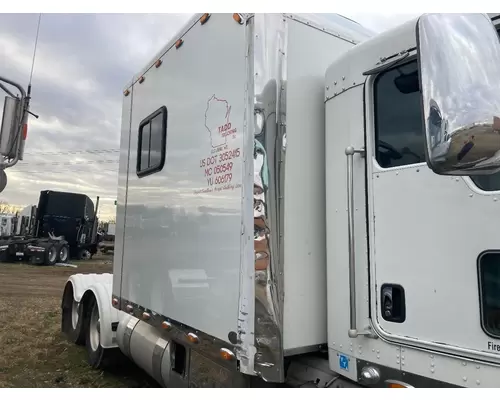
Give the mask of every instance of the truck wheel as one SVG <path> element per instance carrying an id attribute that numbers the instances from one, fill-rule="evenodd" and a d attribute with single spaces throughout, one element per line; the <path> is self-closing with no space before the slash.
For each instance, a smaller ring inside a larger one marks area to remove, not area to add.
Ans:
<path id="1" fill-rule="evenodd" d="M 89 260 L 91 258 L 91 254 L 89 250 L 85 249 L 81 249 L 78 254 L 78 258 L 81 260 Z"/>
<path id="2" fill-rule="evenodd" d="M 67 245 L 63 245 L 59 248 L 58 257 L 58 262 L 62 263 L 66 263 L 68 261 L 69 257 L 69 246 Z"/>
<path id="3" fill-rule="evenodd" d="M 83 345 L 85 341 L 85 337 L 83 329 L 83 318 L 81 318 L 81 310 L 80 303 L 75 302 L 73 295 L 73 286 L 69 283 L 65 289 L 63 297 L 62 312 L 62 318 L 61 325 L 62 331 L 68 338 L 72 342 L 78 345 Z"/>
<path id="4" fill-rule="evenodd" d="M 119 352 L 119 349 L 115 348 L 109 349 L 105 349 L 101 346 L 100 333 L 100 316 L 98 304 L 94 296 L 91 296 L 87 306 L 85 336 L 86 334 L 86 346 L 89 365 L 93 368 L 97 369 L 109 366 Z"/>
<path id="5" fill-rule="evenodd" d="M 55 264 L 57 261 L 58 253 L 56 248 L 54 245 L 50 245 L 46 248 L 45 255 L 45 264 L 50 266 Z"/>

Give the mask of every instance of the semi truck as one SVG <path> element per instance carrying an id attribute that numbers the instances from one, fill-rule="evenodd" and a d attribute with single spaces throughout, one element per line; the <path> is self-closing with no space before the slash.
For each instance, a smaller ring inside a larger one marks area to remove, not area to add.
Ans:
<path id="1" fill-rule="evenodd" d="M 89 259 L 97 252 L 98 238 L 97 231 L 98 223 L 97 212 L 99 201 L 99 196 L 95 206 L 93 202 L 86 194 L 46 190 L 42 190 L 40 194 L 37 206 L 29 206 L 23 209 L 22 215 L 18 218 L 19 233 L 16 228 L 16 235 L 0 238 L 0 260 L 7 261 L 25 260 L 35 264 L 52 265 L 59 263 L 66 263 L 70 258 L 82 260 Z"/>
<path id="2" fill-rule="evenodd" d="M 100 369 L 121 352 L 165 387 L 243 387 L 274 386 L 330 388 L 347 387 L 500 387 L 500 257 L 498 228 L 500 148 L 500 45 L 496 30 L 497 14 L 426 14 L 385 32 L 374 35 L 355 22 L 336 15 L 236 14 L 197 14 L 125 87 L 123 99 L 114 262 L 112 274 L 73 274 L 63 287 L 61 329 L 73 343 L 86 347 L 89 365 Z"/>

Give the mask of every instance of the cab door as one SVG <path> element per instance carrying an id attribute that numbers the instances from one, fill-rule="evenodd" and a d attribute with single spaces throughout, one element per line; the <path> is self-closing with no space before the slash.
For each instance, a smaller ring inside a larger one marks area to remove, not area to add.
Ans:
<path id="1" fill-rule="evenodd" d="M 379 335 L 390 341 L 500 363 L 500 229 L 500 180 L 498 176 L 472 180 L 467 177 L 436 176 L 426 165 L 417 61 L 410 56 L 406 61 L 369 78 L 366 86 L 367 122 L 367 172 L 370 258 L 371 312 L 374 327 Z"/>

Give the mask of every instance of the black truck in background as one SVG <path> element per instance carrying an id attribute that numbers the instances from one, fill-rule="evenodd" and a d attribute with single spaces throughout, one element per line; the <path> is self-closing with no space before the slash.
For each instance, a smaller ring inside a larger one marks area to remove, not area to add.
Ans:
<path id="1" fill-rule="evenodd" d="M 94 207 L 93 201 L 85 194 L 45 190 L 40 193 L 39 200 L 31 230 L 32 234 L 0 238 L 0 261 L 6 262 L 21 260 L 29 261 L 33 264 L 53 265 L 57 263 L 67 263 L 69 259 L 89 259 L 97 252 L 98 236 L 97 232 L 98 226 L 97 212 L 99 203 L 99 196 Z"/>

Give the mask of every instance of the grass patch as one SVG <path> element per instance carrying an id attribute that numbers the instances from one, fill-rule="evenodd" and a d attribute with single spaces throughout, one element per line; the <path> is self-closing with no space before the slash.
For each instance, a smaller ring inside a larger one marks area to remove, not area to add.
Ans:
<path id="1" fill-rule="evenodd" d="M 60 304 L 64 283 L 69 275 L 82 272 L 110 272 L 110 266 L 106 271 L 102 264 L 98 265 L 89 262 L 80 264 L 78 269 L 58 267 L 37 267 L 14 264 L 0 265 L 0 307 L 2 318 L 0 326 L 0 388 L 11 387 L 30 387 L 35 388 L 46 387 L 157 387 L 156 382 L 126 358 L 114 369 L 105 371 L 92 369 L 87 363 L 85 347 L 75 345 L 67 341 L 60 329 L 61 315 Z"/>

